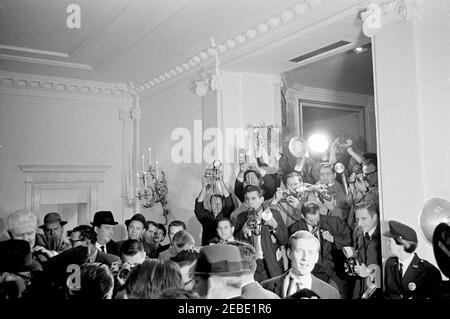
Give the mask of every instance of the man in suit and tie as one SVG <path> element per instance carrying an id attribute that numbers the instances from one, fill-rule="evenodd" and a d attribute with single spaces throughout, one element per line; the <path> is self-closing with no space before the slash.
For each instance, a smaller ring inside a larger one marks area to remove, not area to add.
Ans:
<path id="1" fill-rule="evenodd" d="M 93 222 L 91 223 L 94 229 L 97 234 L 97 241 L 96 245 L 99 250 L 104 253 L 112 254 L 120 257 L 120 248 L 118 244 L 112 240 L 114 232 L 114 226 L 118 224 L 114 219 L 113 215 L 111 211 L 99 211 L 95 213 Z"/>
<path id="2" fill-rule="evenodd" d="M 365 292 L 369 291 L 371 285 L 375 284 L 375 277 L 372 275 L 378 275 L 373 272 L 381 272 L 382 263 L 381 258 L 381 241 L 379 221 L 379 212 L 378 203 L 373 201 L 374 202 L 364 202 L 360 203 L 355 206 L 355 214 L 358 221 L 356 232 L 356 237 L 354 241 L 354 248 L 359 265 L 356 265 L 354 269 L 357 275 L 353 292 L 353 298 L 356 299 L 362 298 Z M 377 292 L 374 296 L 381 296 Z M 381 288 L 379 285 L 377 288 Z"/>
<path id="3" fill-rule="evenodd" d="M 290 296 L 303 289 L 308 289 L 312 291 L 322 299 L 340 299 L 340 295 L 338 290 L 332 286 L 311 274 L 312 270 L 319 259 L 320 247 L 320 241 L 312 234 L 308 231 L 300 230 L 290 236 L 288 243 L 287 255 L 291 262 L 291 269 L 279 276 L 262 282 L 262 286 L 266 289 L 272 291 L 282 298 Z"/>
<path id="4" fill-rule="evenodd" d="M 253 246 L 249 244 L 243 242 L 237 241 L 227 243 L 239 248 L 242 260 L 242 267 L 245 272 L 242 276 L 242 297 L 248 299 L 281 299 L 278 295 L 271 291 L 264 289 L 261 284 L 254 280 L 254 276 L 256 269 L 256 252 Z"/>
<path id="5" fill-rule="evenodd" d="M 319 205 L 314 202 L 306 202 L 301 209 L 301 215 L 302 219 L 288 227 L 289 236 L 299 230 L 304 230 L 310 232 L 319 239 L 321 247 L 318 261 L 315 266 L 312 272 L 313 275 L 337 288 L 343 296 L 347 296 L 350 288 L 345 280 L 345 276 L 343 266 L 345 259 L 341 249 L 346 246 L 351 246 L 352 242 L 351 236 L 351 232 L 347 224 L 341 218 L 334 216 L 321 215 Z"/>
<path id="6" fill-rule="evenodd" d="M 238 215 L 235 225 L 235 230 L 234 237 L 239 240 L 252 244 L 256 250 L 257 258 L 257 268 L 255 274 L 255 280 L 259 282 L 280 275 L 283 271 L 283 259 L 277 253 L 281 247 L 285 245 L 287 241 L 287 229 L 283 220 L 279 212 L 275 210 L 271 210 L 263 205 L 264 200 L 263 191 L 259 186 L 249 185 L 244 188 L 245 205 L 250 209 Z"/>
<path id="7" fill-rule="evenodd" d="M 440 272 L 437 268 L 427 261 L 418 257 L 414 252 L 417 247 L 418 243 L 416 232 L 408 226 L 396 221 L 389 221 L 389 231 L 383 235 L 389 238 L 388 245 L 389 249 L 393 255 L 386 261 L 385 268 L 385 298 L 394 299 L 432 299 L 440 297 L 440 289 L 442 278 Z"/>

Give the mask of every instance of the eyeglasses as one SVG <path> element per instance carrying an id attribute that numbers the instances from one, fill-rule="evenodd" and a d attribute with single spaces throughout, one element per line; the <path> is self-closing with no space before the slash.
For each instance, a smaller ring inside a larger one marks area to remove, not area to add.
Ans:
<path id="1" fill-rule="evenodd" d="M 82 239 L 75 240 L 69 239 L 69 240 L 70 244 L 73 245 L 74 245 L 75 242 L 79 242 L 84 240 Z"/>
<path id="2" fill-rule="evenodd" d="M 363 176 L 368 177 L 372 176 L 377 173 L 377 170 L 374 171 L 369 173 L 363 173 Z"/>

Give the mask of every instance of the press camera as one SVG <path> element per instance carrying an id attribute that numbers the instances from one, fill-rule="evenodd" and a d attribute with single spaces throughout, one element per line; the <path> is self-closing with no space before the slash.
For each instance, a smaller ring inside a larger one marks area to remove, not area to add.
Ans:
<path id="1" fill-rule="evenodd" d="M 213 183 L 222 179 L 223 174 L 221 170 L 220 169 L 222 165 L 221 161 L 219 160 L 214 160 L 212 165 L 213 167 L 205 170 L 204 176 L 208 181 L 209 184 L 213 184 Z"/>

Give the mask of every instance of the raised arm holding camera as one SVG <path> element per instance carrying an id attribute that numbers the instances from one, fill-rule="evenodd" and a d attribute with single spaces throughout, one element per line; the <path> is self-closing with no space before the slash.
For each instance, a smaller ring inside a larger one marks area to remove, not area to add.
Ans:
<path id="1" fill-rule="evenodd" d="M 209 241 L 217 236 L 216 226 L 219 219 L 224 218 L 229 218 L 234 209 L 234 204 L 231 195 L 226 186 L 222 178 L 216 180 L 212 180 L 207 176 L 203 176 L 202 181 L 202 188 L 195 202 L 194 212 L 198 220 L 202 225 L 202 246 L 208 245 Z M 216 184 L 215 190 L 220 190 L 220 193 L 214 193 L 209 197 L 210 211 L 205 207 L 204 203 L 208 190 L 212 187 L 211 182 Z"/>

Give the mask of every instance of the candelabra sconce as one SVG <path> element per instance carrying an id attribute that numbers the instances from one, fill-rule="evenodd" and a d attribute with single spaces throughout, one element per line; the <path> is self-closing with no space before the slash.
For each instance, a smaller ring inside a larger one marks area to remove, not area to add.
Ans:
<path id="1" fill-rule="evenodd" d="M 158 162 L 154 170 L 150 164 L 147 170 L 137 175 L 139 182 L 136 196 L 140 203 L 143 208 L 148 208 L 152 207 L 157 203 L 161 203 L 163 210 L 163 214 L 165 217 L 168 213 L 167 203 L 168 187 L 164 172 L 160 170 L 159 171 Z"/>

